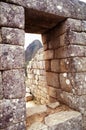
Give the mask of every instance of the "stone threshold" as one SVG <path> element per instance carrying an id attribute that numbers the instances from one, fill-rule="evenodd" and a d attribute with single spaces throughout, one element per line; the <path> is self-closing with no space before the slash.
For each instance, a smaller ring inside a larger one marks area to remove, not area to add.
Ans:
<path id="1" fill-rule="evenodd" d="M 69 108 L 68 106 L 60 104 L 59 102 L 54 102 L 56 103 L 51 103 L 47 105 L 37 105 L 30 107 L 29 108 L 27 104 L 27 118 L 26 120 L 27 130 L 82 130 L 82 117 L 81 113 L 80 113 Z"/>

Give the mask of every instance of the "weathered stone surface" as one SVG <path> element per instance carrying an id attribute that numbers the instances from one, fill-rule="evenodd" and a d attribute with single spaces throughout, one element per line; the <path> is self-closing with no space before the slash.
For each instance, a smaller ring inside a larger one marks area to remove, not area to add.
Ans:
<path id="1" fill-rule="evenodd" d="M 47 84 L 54 87 L 59 88 L 59 87 L 58 74 L 50 72 L 47 72 L 46 75 Z"/>
<path id="2" fill-rule="evenodd" d="M 83 130 L 85 130 L 86 128 L 86 110 L 83 115 Z"/>
<path id="3" fill-rule="evenodd" d="M 64 58 L 71 57 L 82 56 L 82 57 L 86 56 L 86 46 L 70 45 L 69 46 L 65 46 L 55 50 L 55 58 Z"/>
<path id="4" fill-rule="evenodd" d="M 53 59 L 54 53 L 54 51 L 52 50 L 48 50 L 44 52 L 44 59 L 47 60 Z"/>
<path id="5" fill-rule="evenodd" d="M 30 126 L 27 130 L 48 130 L 48 129 L 47 125 L 44 124 L 40 122 L 36 122 Z"/>
<path id="6" fill-rule="evenodd" d="M 86 72 L 82 72 L 84 73 L 66 73 L 60 74 L 60 84 L 63 91 L 70 92 L 77 95 L 85 95 L 86 93 Z"/>
<path id="7" fill-rule="evenodd" d="M 45 62 L 45 69 L 46 71 L 50 71 L 51 69 L 51 61 L 47 60 Z"/>
<path id="8" fill-rule="evenodd" d="M 0 36 L 2 39 L 1 41 L 0 39 L 0 43 L 6 43 L 4 44 L 8 43 L 7 44 L 19 45 L 24 46 L 24 42 L 25 38 L 24 40 L 24 34 L 25 34 L 23 30 L 11 28 L 2 27 L 1 30 L 1 36 Z"/>
<path id="9" fill-rule="evenodd" d="M 6 100 L 8 99 L 2 99 L 4 100 L 0 101 L 0 119 L 1 123 L 0 124 L 0 128 L 4 128 L 2 129 L 9 127 L 10 126 L 9 130 L 10 129 L 12 128 L 11 125 L 19 122 L 25 121 L 25 103 L 24 99 L 16 99 L 8 100 L 10 99 Z M 21 128 L 22 125 L 19 125 L 21 126 L 17 126 Z M 8 130 L 7 128 L 6 130 Z"/>
<path id="10" fill-rule="evenodd" d="M 86 95 L 78 96 L 71 93 L 70 93 L 63 91 L 60 93 L 60 97 L 61 101 L 62 101 L 66 104 L 72 108 L 77 110 L 81 112 L 82 113 L 84 113 L 86 110 Z"/>
<path id="11" fill-rule="evenodd" d="M 14 3 L 25 6 L 26 7 L 35 9 L 40 11 L 44 11 L 48 13 L 50 13 L 54 15 L 55 14 L 58 16 L 70 17 L 75 18 L 82 19 L 86 19 L 85 13 L 86 13 L 84 9 L 85 9 L 86 5 L 86 4 L 75 0 L 73 1 L 71 1 L 67 0 L 66 4 L 64 0 L 62 0 L 54 1 L 54 2 L 50 0 L 46 1 L 46 0 L 41 1 L 37 0 L 39 1 L 30 0 L 32 1 L 26 0 L 25 1 L 21 0 L 17 1 L 13 0 L 3 0 L 5 1 Z M 71 11 L 70 9 L 71 7 Z"/>
<path id="12" fill-rule="evenodd" d="M 2 2 L 0 2 L 0 13 L 1 11 L 0 20 L 0 26 L 2 26 L 15 27 L 20 28 L 24 28 L 24 8 L 20 6 L 9 4 Z"/>
<path id="13" fill-rule="evenodd" d="M 59 72 L 60 71 L 60 67 L 59 60 L 51 60 L 51 71 L 55 72 Z"/>
<path id="14" fill-rule="evenodd" d="M 86 71 L 86 57 L 73 57 L 75 58 L 71 58 L 61 59 L 60 62 L 60 72 L 82 72 Z"/>
<path id="15" fill-rule="evenodd" d="M 41 105 L 33 107 L 32 107 L 28 109 L 27 107 L 27 112 L 26 116 L 28 117 L 34 115 L 34 114 L 38 114 L 43 113 L 47 111 L 47 109 L 46 105 Z"/>
<path id="16" fill-rule="evenodd" d="M 57 98 L 57 89 L 53 87 L 50 87 L 49 85 L 49 96 L 56 98 Z"/>
<path id="17" fill-rule="evenodd" d="M 0 99 L 2 99 L 3 95 L 3 88 L 2 79 L 2 75 L 0 71 Z"/>
<path id="18" fill-rule="evenodd" d="M 81 130 L 82 128 L 82 120 L 81 122 L 82 118 L 82 117 L 80 113 L 75 111 L 63 111 L 53 114 L 50 115 L 45 118 L 45 124 L 49 126 L 49 130 Z"/>
<path id="19" fill-rule="evenodd" d="M 33 100 L 33 98 L 32 94 L 28 93 L 26 93 L 26 97 L 25 98 L 26 102 Z"/>
<path id="20" fill-rule="evenodd" d="M 82 31 L 85 31 L 86 33 L 86 21 L 82 21 Z"/>
<path id="21" fill-rule="evenodd" d="M 20 123 L 12 125 L 12 126 L 5 128 L 5 130 L 26 130 L 26 127 L 24 122 L 20 122 Z"/>
<path id="22" fill-rule="evenodd" d="M 81 30 L 82 25 L 81 27 L 82 23 L 82 21 L 80 20 L 68 18 L 65 22 L 64 25 L 63 24 L 65 31 L 67 29 L 71 29 L 73 31 L 81 32 L 82 28 Z"/>
<path id="23" fill-rule="evenodd" d="M 24 48 L 23 47 L 14 45 L 0 44 L 0 58 L 1 56 L 0 61 L 0 70 L 9 69 L 16 68 L 20 68 L 24 67 Z"/>
<path id="24" fill-rule="evenodd" d="M 23 69 L 19 69 L 19 71 L 17 68 L 16 70 L 12 70 L 4 71 L 3 74 L 3 81 L 4 95 L 5 98 L 18 98 L 25 97 L 25 93 L 26 89 L 25 91 L 25 85 L 24 81 L 25 79 L 24 75 L 25 73 Z M 21 80 L 21 82 L 18 81 Z"/>
<path id="25" fill-rule="evenodd" d="M 77 32 L 70 31 L 68 35 L 69 35 L 68 38 L 70 44 L 82 45 L 86 45 L 86 33 L 84 32 L 79 33 Z"/>
<path id="26" fill-rule="evenodd" d="M 60 106 L 60 103 L 58 102 L 53 102 L 55 103 L 51 103 L 47 104 L 47 106 L 53 109 L 58 108 L 56 107 Z"/>

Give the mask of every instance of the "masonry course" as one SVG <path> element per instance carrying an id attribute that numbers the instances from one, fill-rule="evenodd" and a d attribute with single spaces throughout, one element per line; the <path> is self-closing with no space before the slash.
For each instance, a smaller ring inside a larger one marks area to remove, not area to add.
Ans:
<path id="1" fill-rule="evenodd" d="M 53 0 L 55 1 L 47 0 L 40 1 L 28 0 L 24 0 L 26 1 L 21 0 L 17 1 L 13 0 L 1 0 L 0 5 L 0 13 L 1 11 L 0 20 L 0 107 L 0 121 L 1 121 L 0 125 L 0 129 L 13 130 L 26 130 L 25 122 L 26 118 L 25 96 L 25 92 L 24 83 L 25 79 L 24 72 L 22 72 L 24 68 L 24 47 L 23 49 L 25 32 L 30 33 L 41 33 L 44 47 L 44 55 L 45 64 L 40 62 L 38 66 L 43 69 L 45 68 L 47 73 L 47 77 L 48 85 L 46 82 L 44 83 L 46 73 L 42 71 L 40 72 L 36 69 L 37 65 L 35 63 L 34 65 L 35 68 L 33 72 L 38 74 L 41 81 L 39 86 L 44 85 L 43 88 L 47 88 L 50 93 L 49 97 L 52 102 L 58 101 L 67 105 L 73 109 L 80 112 L 82 115 L 82 121 L 83 129 L 81 126 L 77 129 L 81 129 L 85 130 L 86 128 L 86 86 L 85 88 L 86 80 L 86 68 L 85 64 L 86 58 L 85 60 L 86 54 L 86 4 L 77 0 Z M 37 85 L 37 75 L 35 82 Z M 75 124 L 74 128 L 72 127 L 71 129 L 77 128 Z M 47 94 L 41 93 L 46 97 Z M 40 76 L 40 73 L 43 73 L 43 76 Z M 34 75 L 31 75 L 31 80 Z M 19 95 L 17 90 L 20 90 Z M 56 64 L 58 68 L 55 68 Z M 76 122 L 79 120 L 77 118 Z M 11 78 L 7 78 L 11 76 Z M 41 61 L 41 55 L 40 58 Z"/>

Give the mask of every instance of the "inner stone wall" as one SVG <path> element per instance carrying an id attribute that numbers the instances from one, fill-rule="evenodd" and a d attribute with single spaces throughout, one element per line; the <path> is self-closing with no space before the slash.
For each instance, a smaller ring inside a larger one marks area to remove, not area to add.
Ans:
<path id="1" fill-rule="evenodd" d="M 85 128 L 83 129 L 86 129 L 86 86 L 86 21 L 71 19 L 70 18 L 65 21 L 59 24 L 56 28 L 45 34 L 43 34 L 43 41 L 45 49 L 46 58 L 46 62 L 45 62 L 47 66 L 47 82 L 49 89 L 51 92 L 50 94 L 53 98 L 54 99 L 66 104 L 70 107 L 81 112 L 83 116 L 83 125 Z"/>
<path id="2" fill-rule="evenodd" d="M 25 76 L 24 67 L 24 39 L 25 35 L 24 30 L 24 9 L 23 7 L 11 4 L 3 3 L 5 2 L 0 2 L 0 130 L 25 130 L 25 115 L 26 111 L 25 96 L 25 79 L 24 74 Z"/>
<path id="3" fill-rule="evenodd" d="M 0 130 L 26 130 L 25 123 L 25 118 L 26 120 L 25 113 L 26 113 L 25 100 L 24 67 L 24 47 L 23 49 L 24 41 L 24 33 L 25 9 L 27 7 L 26 13 L 31 9 L 38 10 L 50 16 L 53 15 L 52 21 L 52 25 L 47 26 L 45 22 L 41 24 L 41 20 L 39 20 L 41 27 L 42 31 L 38 28 L 38 32 L 42 33 L 46 59 L 45 64 L 47 64 L 47 78 L 48 88 L 50 89 L 52 88 L 51 93 L 52 91 L 54 95 L 52 99 L 57 100 L 68 105 L 69 106 L 74 109 L 81 112 L 83 116 L 83 129 L 86 130 L 86 4 L 78 2 L 78 0 L 68 0 L 65 3 L 65 0 L 55 1 L 56 2 L 50 0 L 46 2 L 45 0 L 40 3 L 40 1 L 32 1 L 26 0 L 24 1 L 20 0 L 16 2 L 15 0 L 1 0 L 6 2 L 0 2 L 0 14 L 1 12 L 0 19 Z M 31 24 L 27 26 L 32 27 L 32 32 L 36 28 Z M 43 15 L 43 21 L 45 21 L 45 14 Z M 54 28 L 59 22 L 60 19 L 60 24 Z M 69 17 L 73 18 L 75 19 L 69 19 Z M 61 22 L 66 19 L 62 24 Z M 29 17 L 30 21 L 32 19 Z M 29 29 L 26 31 L 29 32 Z M 59 67 L 52 67 L 57 66 Z M 38 17 L 39 19 L 39 14 Z"/>
<path id="4" fill-rule="evenodd" d="M 31 92 L 34 97 L 35 102 L 38 104 L 45 104 L 49 103 L 49 95 L 47 83 L 46 78 L 45 63 L 44 56 L 44 52 L 43 48 L 41 49 L 39 49 L 39 50 L 36 54 L 34 58 L 30 61 L 29 62 L 27 66 L 27 73 L 26 86 L 29 87 Z"/>

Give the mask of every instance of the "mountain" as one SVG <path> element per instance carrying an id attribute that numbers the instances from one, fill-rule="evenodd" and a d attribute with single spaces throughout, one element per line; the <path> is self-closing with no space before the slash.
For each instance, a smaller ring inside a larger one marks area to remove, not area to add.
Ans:
<path id="1" fill-rule="evenodd" d="M 25 51 L 25 59 L 26 63 L 30 61 L 35 55 L 39 49 L 43 47 L 41 42 L 39 40 L 35 40 L 30 44 L 29 44 Z"/>

